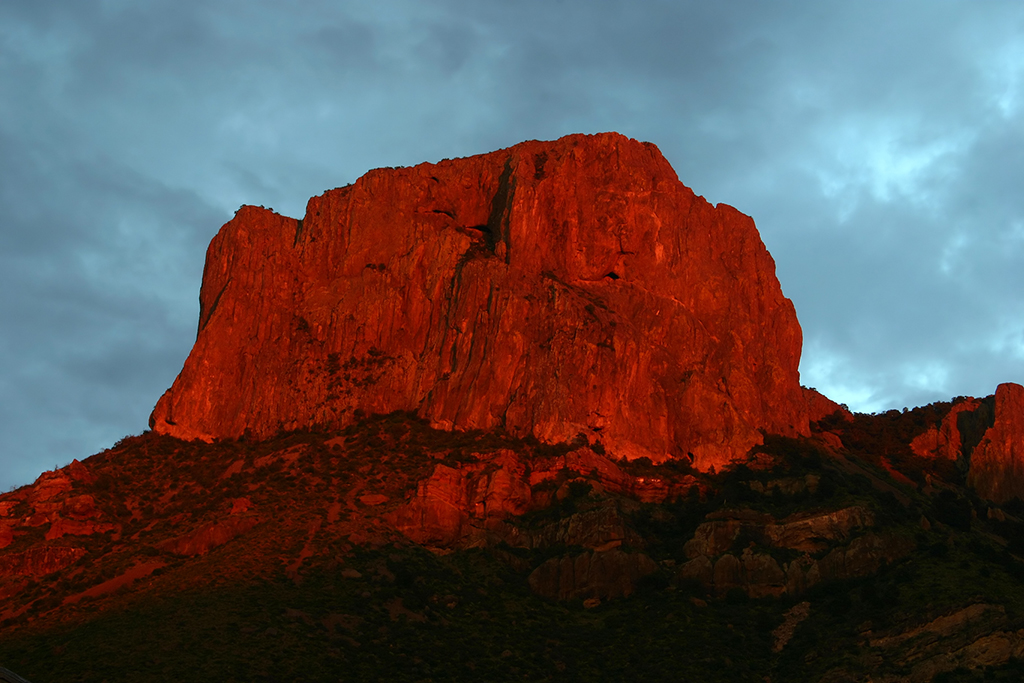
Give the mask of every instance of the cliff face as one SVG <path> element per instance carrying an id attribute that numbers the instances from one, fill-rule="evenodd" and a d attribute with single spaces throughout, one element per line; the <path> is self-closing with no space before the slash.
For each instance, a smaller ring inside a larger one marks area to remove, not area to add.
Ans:
<path id="1" fill-rule="evenodd" d="M 156 431 L 184 438 L 267 437 L 282 429 L 349 424 L 355 412 L 414 411 L 447 429 L 503 427 L 516 436 L 532 433 L 545 442 L 570 441 L 582 434 L 620 457 L 689 458 L 703 471 L 742 456 L 762 438 L 759 430 L 788 435 L 807 434 L 809 420 L 797 373 L 802 334 L 791 302 L 783 296 L 770 258 L 751 219 L 726 205 L 712 206 L 681 183 L 655 146 L 611 134 L 524 143 L 489 154 L 408 168 L 374 170 L 352 185 L 312 198 L 301 222 L 255 207 L 243 207 L 210 243 L 204 272 L 198 339 L 179 376 L 158 403 L 150 421 Z"/>
<path id="2" fill-rule="evenodd" d="M 998 503 L 1006 502 L 1015 497 L 1024 499 L 1024 386 L 1011 383 L 998 385 L 995 397 L 994 424 L 985 431 L 980 441 L 970 454 L 970 464 L 968 483 L 983 497 Z"/>
<path id="3" fill-rule="evenodd" d="M 941 417 L 908 443 L 909 451 L 918 457 L 941 461 L 952 461 L 967 474 L 967 483 L 981 497 L 998 504 L 1006 503 L 1016 497 L 1024 500 L 1024 386 L 1012 383 L 1005 383 L 998 386 L 994 395 L 983 398 L 958 397 Z"/>
<path id="4" fill-rule="evenodd" d="M 970 415 L 978 411 L 982 404 L 981 399 L 969 398 L 952 406 L 949 412 L 939 425 L 935 425 L 917 437 L 909 444 L 913 453 L 921 457 L 943 459 L 956 461 L 963 456 L 963 441 L 959 423 L 959 419 L 962 414 Z"/>

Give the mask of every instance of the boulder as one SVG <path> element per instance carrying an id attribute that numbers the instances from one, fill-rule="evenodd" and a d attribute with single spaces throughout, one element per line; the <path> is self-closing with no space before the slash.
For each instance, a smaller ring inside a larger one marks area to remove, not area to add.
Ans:
<path id="1" fill-rule="evenodd" d="M 868 533 L 851 541 L 848 545 L 834 549 L 816 563 L 822 580 L 840 580 L 867 576 L 876 572 L 885 563 L 890 563 L 907 555 L 913 550 L 914 544 L 910 539 L 896 533 Z"/>
<path id="2" fill-rule="evenodd" d="M 535 548 L 542 548 L 554 546 L 578 546 L 593 549 L 609 548 L 624 544 L 636 547 L 643 545 L 643 540 L 627 523 L 622 514 L 616 501 L 605 501 L 589 509 L 578 512 L 536 529 L 517 530 L 516 535 L 508 534 L 507 541 L 510 545 Z"/>
<path id="3" fill-rule="evenodd" d="M 779 521 L 767 514 L 747 509 L 719 510 L 709 516 L 709 520 L 698 525 L 693 538 L 684 545 L 684 552 L 689 560 L 680 567 L 676 578 L 700 583 L 706 589 L 722 597 L 734 588 L 740 588 L 751 597 L 800 595 L 821 580 L 839 580 L 864 576 L 875 572 L 882 564 L 903 557 L 913 549 L 913 543 L 901 535 L 868 533 L 849 540 L 855 530 L 872 527 L 875 522 L 873 513 L 861 505 L 836 510 L 798 513 Z M 805 553 L 783 565 L 769 553 L 772 548 Z M 810 555 L 827 551 L 820 561 Z"/>
<path id="4" fill-rule="evenodd" d="M 678 574 L 678 578 L 689 581 L 693 581 L 707 588 L 712 587 L 714 580 L 714 566 L 710 558 L 704 555 L 700 555 L 685 563 L 681 566 Z"/>
<path id="5" fill-rule="evenodd" d="M 769 547 L 785 548 L 806 552 L 816 552 L 825 549 L 829 542 L 845 540 L 851 531 L 858 528 L 870 527 L 874 525 L 874 515 L 869 509 L 859 506 L 853 506 L 832 511 L 798 514 L 787 518 L 780 523 L 767 525 L 763 531 Z"/>
<path id="6" fill-rule="evenodd" d="M 70 492 L 73 486 L 73 480 L 64 469 L 43 472 L 28 489 L 28 501 L 38 509 L 44 504 L 66 493 Z"/>
<path id="7" fill-rule="evenodd" d="M 720 596 L 724 596 L 733 588 L 747 589 L 741 561 L 733 554 L 724 554 L 714 563 L 713 574 L 713 588 L 715 593 Z"/>

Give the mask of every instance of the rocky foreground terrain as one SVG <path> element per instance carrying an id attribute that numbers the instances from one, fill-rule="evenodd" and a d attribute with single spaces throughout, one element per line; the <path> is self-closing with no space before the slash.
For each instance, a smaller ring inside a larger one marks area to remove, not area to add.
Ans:
<path id="1" fill-rule="evenodd" d="M 616 680 L 843 681 L 1020 680 L 1017 658 L 1024 652 L 1024 508 L 1017 499 L 1000 507 L 976 495 L 957 466 L 933 468 L 907 445 L 881 458 L 865 457 L 860 447 L 921 430 L 961 401 L 893 415 L 834 415 L 809 437 L 770 437 L 749 462 L 713 476 L 677 463 L 614 460 L 598 443 L 547 445 L 494 432 L 445 433 L 404 412 L 366 419 L 336 433 L 296 432 L 261 441 L 187 442 L 149 432 L 0 497 L 1 663 L 32 681 L 103 680 Z"/>
<path id="2" fill-rule="evenodd" d="M 313 198 L 301 222 L 247 206 L 213 239 L 204 275 L 198 338 L 181 374 L 155 407 L 150 430 L 0 496 L 0 665 L 32 681 L 432 681 L 576 680 L 897 682 L 1023 680 L 1024 667 L 1024 386 L 1003 383 L 994 394 L 873 415 L 854 414 L 799 382 L 800 327 L 751 220 L 727 206 L 712 207 L 682 185 L 654 146 L 609 134 L 529 143 L 468 159 L 372 172 L 353 185 Z"/>

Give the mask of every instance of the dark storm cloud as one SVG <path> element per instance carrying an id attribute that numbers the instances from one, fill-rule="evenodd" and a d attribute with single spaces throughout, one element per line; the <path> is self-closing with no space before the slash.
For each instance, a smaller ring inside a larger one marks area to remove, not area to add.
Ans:
<path id="1" fill-rule="evenodd" d="M 0 478 L 5 485 L 32 480 L 42 469 L 85 456 L 144 426 L 152 401 L 169 383 L 187 352 L 195 327 L 194 296 L 181 297 L 181 289 L 199 277 L 208 228 L 227 218 L 187 191 L 167 189 L 108 160 L 82 160 L 41 144 L 29 146 L 0 135 L 0 200 L 5 208 L 0 239 L 0 314 L 7 323 L 0 330 L 0 350 L 4 359 L 0 393 L 3 427 L 0 437 Z"/>
<path id="2" fill-rule="evenodd" d="M 685 183 L 714 202 L 726 202 L 755 217 L 805 329 L 804 381 L 859 409 L 902 407 L 962 394 L 988 394 L 998 381 L 1024 380 L 1024 221 L 1022 137 L 1024 9 L 1012 2 L 575 2 L 241 2 L 75 0 L 67 2 L 6 2 L 0 8 L 0 282 L 4 290 L 0 336 L 0 487 L 29 480 L 40 470 L 96 451 L 126 433 L 141 431 L 150 408 L 178 370 L 193 340 L 203 251 L 208 240 L 240 203 L 255 203 L 300 216 L 308 196 L 351 181 L 370 168 L 432 161 L 570 133 L 614 130 L 658 144 Z"/>

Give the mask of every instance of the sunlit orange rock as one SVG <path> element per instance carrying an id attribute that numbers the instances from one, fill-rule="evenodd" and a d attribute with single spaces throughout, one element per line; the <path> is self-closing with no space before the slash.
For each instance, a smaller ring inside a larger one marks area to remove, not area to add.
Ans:
<path id="1" fill-rule="evenodd" d="M 617 549 L 601 552 L 585 552 L 580 554 L 551 558 L 535 569 L 528 577 L 530 588 L 538 595 L 559 600 L 570 600 L 584 598 L 612 598 L 627 597 L 633 593 L 637 582 L 644 577 L 657 572 L 658 566 L 650 557 L 642 553 L 627 553 Z"/>
<path id="2" fill-rule="evenodd" d="M 912 440 L 910 447 L 915 454 L 922 457 L 956 460 L 962 456 L 962 441 L 961 434 L 958 424 L 958 419 L 961 413 L 976 411 L 981 405 L 981 400 L 974 398 L 968 398 L 953 405 L 939 426 L 932 427 Z"/>
<path id="3" fill-rule="evenodd" d="M 72 480 L 63 468 L 52 471 L 43 472 L 29 489 L 28 494 L 28 499 L 37 509 L 42 504 L 52 500 L 70 491 L 73 485 Z"/>
<path id="4" fill-rule="evenodd" d="M 93 520 L 80 520 L 68 519 L 58 516 L 52 521 L 50 527 L 45 535 L 45 539 L 49 541 L 63 537 L 67 535 L 84 536 L 92 535 L 98 533 L 104 533 L 116 529 L 117 525 L 110 523 L 100 522 Z"/>
<path id="5" fill-rule="evenodd" d="M 572 495 L 574 486 L 585 495 L 620 494 L 644 502 L 662 502 L 687 496 L 698 483 L 692 475 L 653 478 L 631 476 L 606 457 L 584 447 L 558 456 L 525 457 L 507 449 L 473 454 L 473 460 L 454 466 L 437 464 L 430 477 L 421 481 L 411 499 L 387 515 L 389 524 L 417 543 L 439 546 L 471 546 L 499 542 L 515 547 L 579 546 L 594 549 L 616 542 L 640 545 L 640 538 L 627 528 L 617 506 L 599 507 L 571 515 L 558 523 L 528 532 L 505 523 L 508 519 L 547 507 Z"/>
<path id="6" fill-rule="evenodd" d="M 813 423 L 830 416 L 837 412 L 848 420 L 852 420 L 852 414 L 846 406 L 833 401 L 816 390 L 812 388 L 804 388 L 804 394 L 807 404 L 809 421 Z"/>
<path id="7" fill-rule="evenodd" d="M 247 205 L 222 229 L 209 246 L 201 293 L 198 339 L 179 376 L 158 403 L 150 421 L 156 431 L 184 438 L 266 437 L 286 428 L 348 425 L 356 412 L 414 411 L 447 430 L 502 427 L 516 435 L 533 434 L 545 442 L 570 441 L 582 434 L 617 457 L 688 458 L 703 471 L 741 457 L 768 432 L 795 435 L 808 433 L 807 404 L 797 377 L 802 334 L 792 304 L 781 292 L 772 260 L 750 218 L 727 205 L 713 206 L 684 186 L 656 147 L 611 133 L 524 143 L 488 154 L 415 167 L 372 170 L 354 184 L 313 197 L 301 222 Z"/>
<path id="8" fill-rule="evenodd" d="M 69 477 L 74 481 L 85 484 L 91 484 L 95 482 L 96 478 L 85 465 L 76 459 L 75 459 L 65 468 Z"/>
<path id="9" fill-rule="evenodd" d="M 997 503 L 1007 502 L 1015 497 L 1024 499 L 1024 386 L 1012 383 L 998 385 L 995 395 L 995 422 L 986 432 L 971 454 L 968 482 L 982 497 Z"/>
<path id="10" fill-rule="evenodd" d="M 548 468 L 531 467 L 510 450 L 503 449 L 490 454 L 477 454 L 477 461 L 465 463 L 458 467 L 437 465 L 429 478 L 420 482 L 413 498 L 388 517 L 394 527 L 416 542 L 447 546 L 462 541 L 473 544 L 502 526 L 501 521 L 551 504 L 552 495 L 535 494 L 530 486 L 555 478 L 570 457 L 559 458 Z"/>
<path id="11" fill-rule="evenodd" d="M 86 554 L 86 550 L 75 547 L 47 546 L 36 546 L 20 553 L 0 556 L 0 577 L 15 576 L 41 577 L 59 570 L 73 563 Z"/>
<path id="12" fill-rule="evenodd" d="M 159 546 L 160 550 L 183 556 L 204 555 L 214 548 L 222 545 L 245 533 L 251 529 L 258 523 L 258 518 L 251 516 L 231 516 L 221 520 L 205 524 L 192 532 L 183 536 L 163 542 Z"/>

